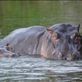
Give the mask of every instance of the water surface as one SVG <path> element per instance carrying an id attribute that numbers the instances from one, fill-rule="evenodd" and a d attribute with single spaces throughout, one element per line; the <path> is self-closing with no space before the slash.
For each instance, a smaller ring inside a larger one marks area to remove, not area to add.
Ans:
<path id="1" fill-rule="evenodd" d="M 9 58 L 1 58 L 0 61 L 0 82 L 82 82 L 82 61 L 67 61 L 59 60 L 61 61 L 57 60 L 47 60 L 42 58 L 38 58 L 30 57 L 26 56 L 28 57 Z"/>

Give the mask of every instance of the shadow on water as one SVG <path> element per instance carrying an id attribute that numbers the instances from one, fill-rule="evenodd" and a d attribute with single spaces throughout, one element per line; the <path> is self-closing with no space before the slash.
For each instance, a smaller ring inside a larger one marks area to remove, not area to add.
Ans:
<path id="1" fill-rule="evenodd" d="M 48 60 L 40 58 L 34 58 L 30 57 L 26 56 L 28 57 L 11 58 L 4 58 L 0 59 L 0 82 L 82 82 L 82 61 L 64 61 L 54 60 L 56 61 L 52 60 Z"/>

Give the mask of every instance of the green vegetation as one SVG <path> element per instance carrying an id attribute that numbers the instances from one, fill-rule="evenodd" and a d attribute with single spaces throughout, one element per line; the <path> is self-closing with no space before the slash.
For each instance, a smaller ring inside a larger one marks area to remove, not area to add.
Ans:
<path id="1" fill-rule="evenodd" d="M 8 0 L 10 1 L 0 1 L 0 36 L 3 37 L 5 36 L 10 32 L 15 29 L 18 28 L 26 27 L 36 25 L 43 25 L 48 27 L 54 24 L 58 23 L 67 22 L 65 23 L 70 23 L 81 24 L 82 18 L 81 19 L 82 15 L 82 1 L 60 1 L 62 0 L 58 1 L 29 1 L 31 0 L 27 1 L 12 1 Z"/>

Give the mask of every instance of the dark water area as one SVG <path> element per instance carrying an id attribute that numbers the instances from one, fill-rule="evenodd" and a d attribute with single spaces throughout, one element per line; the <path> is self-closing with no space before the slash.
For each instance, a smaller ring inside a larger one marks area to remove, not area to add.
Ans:
<path id="1" fill-rule="evenodd" d="M 55 60 L 47 60 L 42 58 L 38 58 L 30 57 L 26 56 L 28 57 L 9 58 L 1 58 L 0 61 L 0 82 L 82 82 L 82 61 L 69 61 L 57 60 L 53 61 Z"/>

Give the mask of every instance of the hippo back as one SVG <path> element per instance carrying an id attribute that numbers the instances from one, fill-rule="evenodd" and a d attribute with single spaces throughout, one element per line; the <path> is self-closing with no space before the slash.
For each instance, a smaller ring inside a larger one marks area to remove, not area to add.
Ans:
<path id="1" fill-rule="evenodd" d="M 14 52 L 18 54 L 38 54 L 39 52 L 40 51 L 36 52 L 38 51 L 35 49 L 39 48 L 38 50 L 40 49 L 38 46 L 39 45 L 39 41 L 40 37 L 44 34 L 46 28 L 43 26 L 31 26 L 33 27 L 23 28 L 17 29 L 9 34 L 9 35 L 0 41 L 0 47 L 4 47 L 8 42 L 12 47 L 13 48 L 13 52 Z"/>

